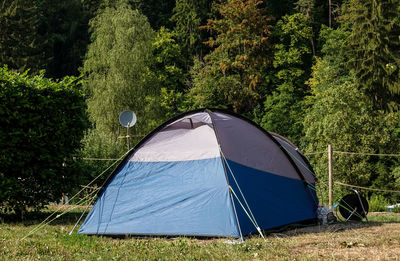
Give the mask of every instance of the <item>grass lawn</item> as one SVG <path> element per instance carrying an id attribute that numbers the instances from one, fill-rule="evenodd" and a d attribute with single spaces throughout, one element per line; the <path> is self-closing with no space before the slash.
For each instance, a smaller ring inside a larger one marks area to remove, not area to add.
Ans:
<path id="1" fill-rule="evenodd" d="M 22 241 L 21 239 L 40 223 L 33 220 L 16 223 L 8 222 L 5 218 L 0 225 L 0 260 L 400 260 L 400 214 L 373 213 L 369 215 L 369 223 L 363 222 L 339 223 L 327 226 L 319 226 L 299 228 L 278 233 L 269 233 L 265 241 L 257 236 L 247 238 L 244 244 L 226 244 L 227 239 L 211 239 L 205 240 L 186 238 L 139 238 L 115 239 L 111 238 L 79 235 L 75 233 L 69 237 L 68 233 L 72 228 L 80 213 L 78 211 L 62 217 L 51 224 L 45 226 Z M 44 213 L 44 218 L 49 213 Z"/>

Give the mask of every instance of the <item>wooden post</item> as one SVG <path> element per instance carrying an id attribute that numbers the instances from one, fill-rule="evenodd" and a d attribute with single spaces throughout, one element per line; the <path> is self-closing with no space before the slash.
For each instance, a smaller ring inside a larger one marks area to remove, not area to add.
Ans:
<path id="1" fill-rule="evenodd" d="M 332 161 L 332 147 L 329 143 L 328 148 L 328 165 L 329 183 L 329 207 L 332 208 L 333 206 L 332 201 L 333 203 L 332 188 L 333 184 L 332 177 L 333 168 Z"/>
<path id="2" fill-rule="evenodd" d="M 329 8 L 328 7 L 329 11 L 329 26 L 331 29 L 332 25 L 332 4 L 331 0 L 328 0 L 328 4 Z"/>

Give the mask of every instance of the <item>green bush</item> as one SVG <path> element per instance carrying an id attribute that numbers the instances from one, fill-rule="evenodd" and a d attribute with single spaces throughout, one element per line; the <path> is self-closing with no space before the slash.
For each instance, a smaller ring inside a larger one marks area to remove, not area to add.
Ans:
<path id="1" fill-rule="evenodd" d="M 28 207 L 37 209 L 52 201 L 60 200 L 62 193 L 67 191 L 76 184 L 79 177 L 74 170 L 73 154 L 80 147 L 80 143 L 87 125 L 86 104 L 81 82 L 79 78 L 71 77 L 66 77 L 59 81 L 55 81 L 45 78 L 41 75 L 32 77 L 28 76 L 27 72 L 20 74 L 10 71 L 3 66 L 0 70 L 0 196 L 0 210 L 14 210 L 18 212 L 24 211 Z"/>
<path id="2" fill-rule="evenodd" d="M 103 183 L 116 167 L 118 163 L 114 164 L 116 166 L 108 168 L 116 161 L 114 160 L 89 160 L 86 158 L 105 159 L 118 159 L 127 152 L 126 144 L 124 144 L 123 140 L 103 133 L 95 129 L 89 129 L 82 141 L 82 145 L 83 147 L 80 153 L 81 158 L 76 158 L 76 163 L 82 165 L 83 180 L 82 178 L 83 184 L 87 184 L 107 169 L 109 169 L 95 181 L 91 186 L 101 186 Z"/>
<path id="3" fill-rule="evenodd" d="M 400 213 L 400 207 L 395 207 L 391 209 L 391 212 L 396 213 Z"/>
<path id="4" fill-rule="evenodd" d="M 369 212 L 382 212 L 387 211 L 387 206 L 390 205 L 388 200 L 384 197 L 381 195 L 374 194 L 368 199 L 369 207 Z"/>

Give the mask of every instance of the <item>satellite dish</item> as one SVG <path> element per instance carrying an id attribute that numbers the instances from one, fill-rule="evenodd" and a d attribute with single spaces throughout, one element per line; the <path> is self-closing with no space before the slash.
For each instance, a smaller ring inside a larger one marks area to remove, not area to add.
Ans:
<path id="1" fill-rule="evenodd" d="M 137 120 L 137 118 L 134 112 L 129 110 L 125 110 L 127 111 L 123 111 L 119 116 L 119 120 L 121 125 L 125 127 L 129 128 L 134 126 Z"/>

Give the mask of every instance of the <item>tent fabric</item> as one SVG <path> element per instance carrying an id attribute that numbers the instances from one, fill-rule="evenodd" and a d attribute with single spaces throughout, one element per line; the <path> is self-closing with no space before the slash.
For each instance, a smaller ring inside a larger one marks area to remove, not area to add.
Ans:
<path id="1" fill-rule="evenodd" d="M 261 229 L 267 229 L 305 220 L 315 219 L 318 201 L 314 191 L 308 187 L 314 183 L 313 173 L 307 173 L 291 154 L 298 153 L 289 143 L 270 134 L 245 118 L 222 110 L 200 109 L 176 117 L 161 125 L 142 140 L 128 155 L 107 181 L 94 206 L 77 233 L 96 235 L 172 235 L 240 237 L 258 231 L 246 213 L 252 213 Z M 299 157 L 307 165 L 306 159 Z"/>
<path id="2" fill-rule="evenodd" d="M 153 136 L 139 148 L 137 152 L 128 161 L 143 162 L 175 161 L 196 160 L 219 157 L 220 154 L 216 137 L 212 128 L 208 125 L 202 125 L 193 129 L 188 129 L 183 127 L 179 128 L 180 122 L 178 122 L 173 125 L 167 127 Z"/>
<path id="3" fill-rule="evenodd" d="M 116 235 L 120 234 L 167 235 L 229 236 L 238 237 L 239 233 L 235 219 L 220 157 L 206 160 L 162 162 L 127 162 L 110 183 L 105 191 L 97 201 L 79 232 L 87 234 L 104 234 Z"/>
<path id="4" fill-rule="evenodd" d="M 216 112 L 217 113 L 212 113 L 223 153 L 227 159 L 258 170 L 295 179 L 299 179 L 301 178 L 292 164 L 282 164 L 282 162 L 287 162 L 287 157 L 282 149 L 270 138 L 266 137 L 265 133 L 253 125 L 239 118 L 234 116 Z"/>
<path id="5" fill-rule="evenodd" d="M 305 158 L 304 157 L 293 144 L 286 140 L 282 137 L 278 135 L 274 134 L 272 134 L 274 137 L 288 153 L 293 160 L 293 161 L 300 171 L 307 182 L 313 183 L 315 181 L 315 177 L 312 168 Z"/>
<path id="6" fill-rule="evenodd" d="M 314 192 L 304 188 L 304 183 L 300 180 L 285 177 L 250 168 L 232 161 L 227 160 L 229 165 L 245 198 L 241 197 L 240 193 L 236 193 L 243 206 L 246 199 L 250 209 L 246 209 L 247 212 L 251 211 L 259 226 L 263 229 L 268 229 L 306 220 L 311 219 L 315 217 L 315 207 L 305 207 L 303 203 L 307 202 L 312 206 L 316 196 Z M 242 233 L 246 235 L 256 231 L 254 226 L 241 206 L 236 208 Z M 229 181 L 234 191 L 240 191 L 235 182 L 231 173 L 228 173 Z M 241 205 L 235 197 L 234 198 L 236 207 Z"/>

